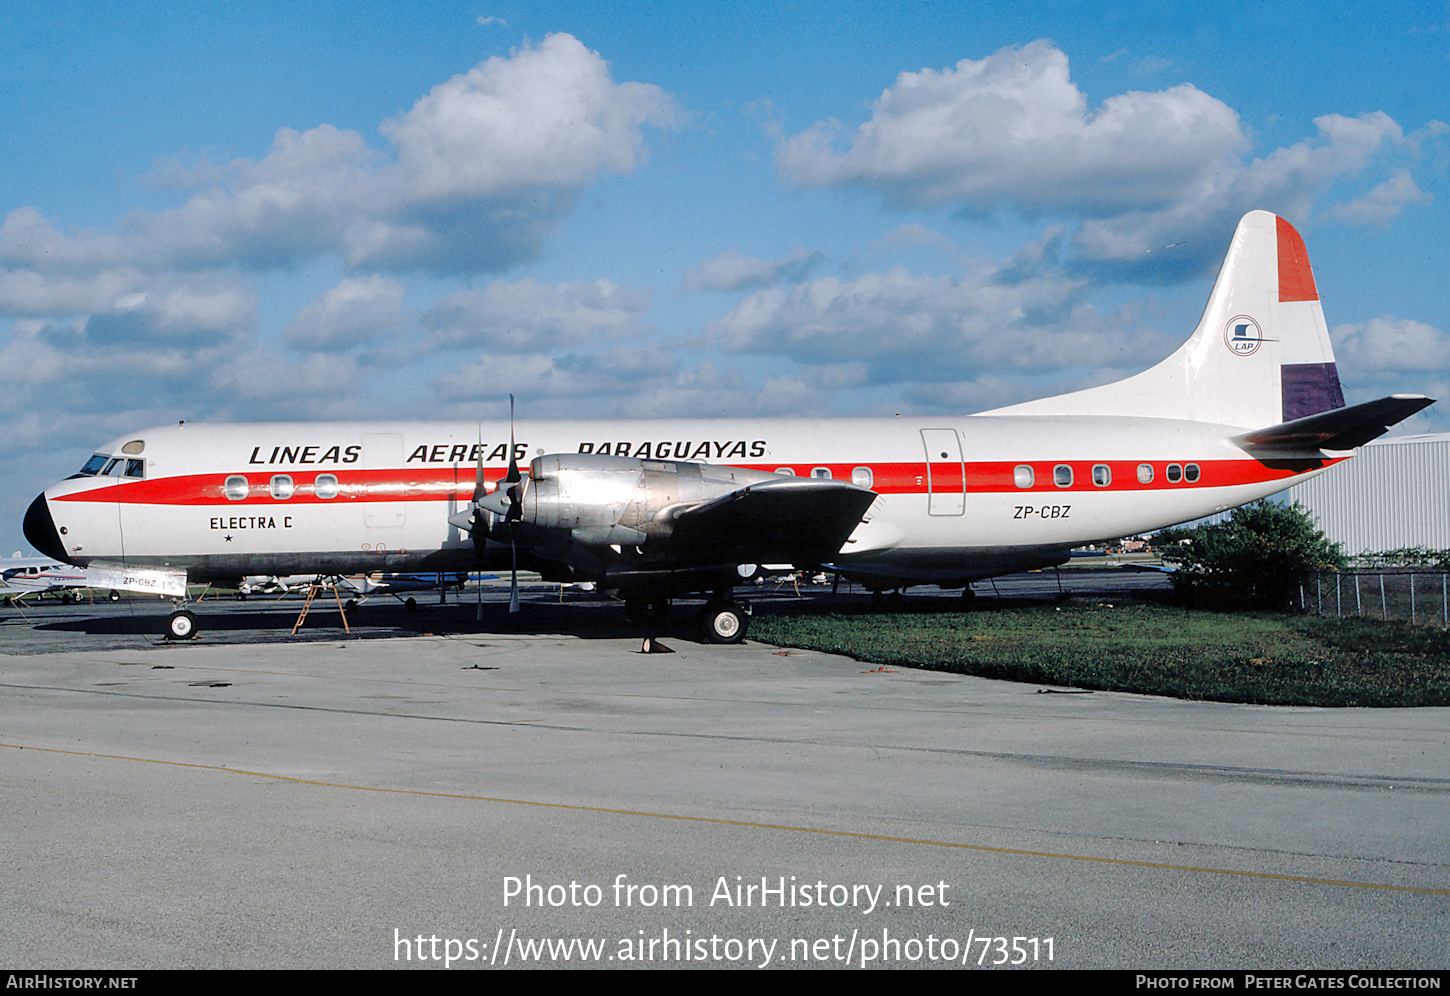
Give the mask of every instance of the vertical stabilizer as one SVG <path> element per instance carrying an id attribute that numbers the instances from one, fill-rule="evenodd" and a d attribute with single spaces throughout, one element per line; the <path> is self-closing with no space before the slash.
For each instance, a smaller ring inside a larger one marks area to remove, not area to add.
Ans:
<path id="1" fill-rule="evenodd" d="M 983 414 L 1114 415 L 1183 419 L 1246 427 L 1270 426 L 1345 406 L 1326 325 L 1304 242 L 1292 225 L 1267 211 L 1247 213 L 1238 225 L 1199 324 L 1188 342 L 1159 364 L 1121 382 L 996 410 Z"/>

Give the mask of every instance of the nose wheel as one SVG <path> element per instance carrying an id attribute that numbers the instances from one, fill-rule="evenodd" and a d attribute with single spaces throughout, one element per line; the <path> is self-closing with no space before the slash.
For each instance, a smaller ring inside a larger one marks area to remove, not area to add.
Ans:
<path id="1" fill-rule="evenodd" d="M 168 618 L 166 626 L 166 638 L 172 640 L 184 640 L 194 638 L 198 628 L 198 620 L 194 613 L 187 610 L 179 610 L 171 614 Z"/>

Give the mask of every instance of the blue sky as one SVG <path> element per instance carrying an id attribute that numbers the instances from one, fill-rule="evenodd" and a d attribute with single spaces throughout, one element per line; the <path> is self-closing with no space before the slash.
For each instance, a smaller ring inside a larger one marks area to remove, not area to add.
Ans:
<path id="1" fill-rule="evenodd" d="M 1402 2 L 1366 15 L 1349 3 L 675 4 L 455 3 L 12 3 L 0 10 L 0 353 L 4 552 L 23 546 L 18 523 L 29 499 L 114 435 L 172 420 L 499 417 L 513 392 L 524 416 L 966 413 L 1119 378 L 1162 358 L 1191 332 L 1236 219 L 1254 207 L 1283 213 L 1305 234 L 1350 402 L 1402 390 L 1445 397 L 1450 374 L 1450 308 L 1445 291 L 1450 102 L 1450 6 Z M 1442 405 L 1408 423 L 1409 431 L 1450 430 Z"/>

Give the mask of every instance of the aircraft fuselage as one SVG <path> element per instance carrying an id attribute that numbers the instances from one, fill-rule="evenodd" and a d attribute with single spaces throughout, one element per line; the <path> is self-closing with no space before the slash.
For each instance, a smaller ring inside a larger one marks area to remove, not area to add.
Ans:
<path id="1" fill-rule="evenodd" d="M 855 482 L 879 495 L 834 562 L 944 585 L 1063 560 L 1072 547 L 1174 524 L 1271 494 L 1331 464 L 1330 458 L 1271 467 L 1229 441 L 1241 428 L 1159 418 L 1113 417 L 968 416 L 964 417 L 812 420 L 529 421 L 515 426 L 513 454 L 521 464 L 543 453 L 601 454 L 651 461 L 685 461 Z M 97 452 L 119 458 L 114 475 L 77 476 L 49 488 L 39 500 L 55 526 L 46 553 L 79 565 L 110 563 L 186 570 L 191 580 L 232 580 L 245 575 L 470 569 L 481 563 L 468 532 L 448 523 L 448 516 L 469 507 L 479 458 L 490 488 L 505 475 L 511 454 L 507 422 L 187 424 L 154 428 L 117 439 Z M 508 566 L 508 545 L 489 542 L 481 566 Z M 34 505 L 26 529 L 45 530 Z"/>

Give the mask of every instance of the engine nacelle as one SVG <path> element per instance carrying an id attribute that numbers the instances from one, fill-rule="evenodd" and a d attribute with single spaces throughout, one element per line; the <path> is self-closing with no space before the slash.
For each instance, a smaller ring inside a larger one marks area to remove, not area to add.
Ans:
<path id="1" fill-rule="evenodd" d="M 566 535 L 576 543 L 593 547 L 612 546 L 645 548 L 667 543 L 673 530 L 670 511 L 724 496 L 753 484 L 778 479 L 780 475 L 725 466 L 589 454 L 549 454 L 534 459 L 518 507 L 519 524 Z"/>

